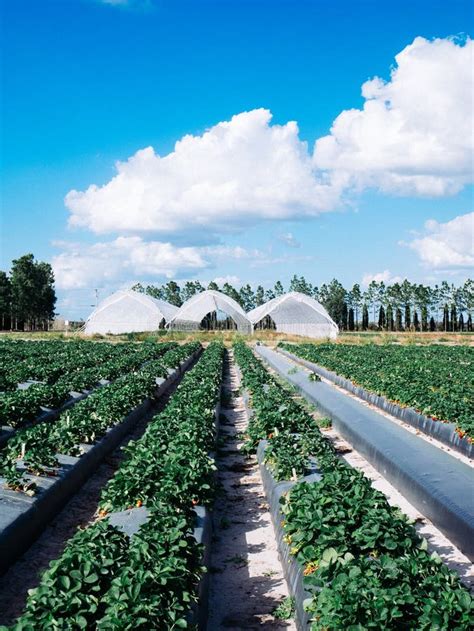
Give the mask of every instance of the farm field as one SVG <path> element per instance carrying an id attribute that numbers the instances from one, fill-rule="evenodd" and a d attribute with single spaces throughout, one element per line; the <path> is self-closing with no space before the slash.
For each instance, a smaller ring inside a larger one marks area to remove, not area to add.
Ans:
<path id="1" fill-rule="evenodd" d="M 2 424 L 15 430 L 0 450 L 1 492 L 34 502 L 41 499 L 64 465 L 64 456 L 78 462 L 135 408 L 153 395 L 157 385 L 201 349 L 200 338 L 207 346 L 194 365 L 182 371 L 179 384 L 162 411 L 145 422 L 143 435 L 120 448 L 120 461 L 111 479 L 102 488 L 93 518 L 64 544 L 63 550 L 34 581 L 35 588 L 25 596 L 21 616 L 0 618 L 0 629 L 162 629 L 197 628 L 204 608 L 206 573 L 213 545 L 210 537 L 196 534 L 208 521 L 218 491 L 215 449 L 225 450 L 227 444 L 219 430 L 219 404 L 230 406 L 244 394 L 249 408 L 248 425 L 240 435 L 244 444 L 232 466 L 237 471 L 259 457 L 259 468 L 288 490 L 281 496 L 278 523 L 273 520 L 280 559 L 290 558 L 307 595 L 304 627 L 313 630 L 356 628 L 470 629 L 473 621 L 471 596 L 459 579 L 427 546 L 404 515 L 392 506 L 361 472 L 348 466 L 323 431 L 328 421 L 317 421 L 283 384 L 273 376 L 241 336 L 229 336 L 227 346 L 213 335 L 193 335 L 181 340 L 161 338 L 159 342 L 96 342 L 55 340 L 34 342 L 8 339 L 0 343 L 3 391 L 0 395 Z M 470 357 L 469 347 L 436 347 L 442 353 L 434 357 L 431 347 L 393 346 L 377 347 L 395 355 L 400 367 L 456 356 L 452 370 Z M 229 514 L 213 525 L 214 540 L 222 540 L 236 529 L 258 528 L 258 520 L 245 518 L 245 505 L 234 504 Z M 252 605 L 277 629 L 283 628 L 273 614 L 277 605 L 263 590 Z M 49 420 L 41 420 L 44 406 L 61 406 L 74 389 L 87 395 Z M 222 393 L 223 380 L 234 363 L 240 369 L 240 391 Z M 248 567 L 237 555 L 223 560 L 223 577 Z M 302 612 L 302 600 L 293 593 L 285 602 L 296 617 Z M 314 345 L 315 350 L 345 352 L 347 345 Z M 42 381 L 19 391 L 14 385 L 30 380 Z M 372 352 L 372 346 L 353 345 L 352 352 Z M 260 568 L 262 585 L 271 585 L 264 568 Z M 246 590 L 245 572 L 241 572 L 241 588 Z M 316 478 L 305 478 L 316 470 Z"/>
<path id="2" fill-rule="evenodd" d="M 279 346 L 302 358 L 322 366 L 377 394 L 382 395 L 403 406 L 409 406 L 434 419 L 455 423 L 461 436 L 465 435 L 474 440 L 474 351 L 471 347 L 458 346 L 442 347 L 435 344 L 421 348 L 411 346 L 407 347 L 370 345 L 358 346 L 343 344 L 283 344 Z"/>

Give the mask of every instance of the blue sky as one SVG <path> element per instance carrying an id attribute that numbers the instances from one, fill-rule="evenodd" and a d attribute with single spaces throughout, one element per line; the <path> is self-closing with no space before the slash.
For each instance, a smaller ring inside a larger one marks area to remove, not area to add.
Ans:
<path id="1" fill-rule="evenodd" d="M 28 251 L 54 264 L 58 279 L 59 310 L 70 317 L 85 316 L 96 286 L 102 294 L 136 279 L 160 283 L 168 279 L 236 277 L 240 282 L 271 284 L 279 278 L 287 282 L 295 272 L 318 284 L 337 276 L 347 286 L 376 275 L 387 280 L 405 276 L 421 282 L 437 282 L 442 276 L 459 283 L 468 275 L 472 260 L 472 186 L 468 174 L 473 147 L 464 146 L 469 72 L 466 68 L 466 37 L 473 19 L 471 1 L 412 0 L 395 3 L 375 1 L 183 0 L 108 0 L 4 0 L 2 7 L 2 223 L 1 268 L 8 269 L 11 259 Z M 151 145 L 155 153 L 125 169 L 123 186 L 83 195 L 90 185 L 106 186 L 116 174 L 116 163 Z M 331 135 L 331 127 L 341 112 L 363 109 L 369 99 L 390 103 L 380 119 L 370 112 Z M 197 142 L 169 160 L 162 160 L 186 134 L 192 134 Z M 399 78 L 391 80 L 390 71 L 397 68 L 395 58 L 419 37 L 426 38 L 399 61 Z M 200 136 L 220 123 L 233 120 L 230 126 L 211 132 L 209 161 Z M 389 85 L 382 91 L 374 82 L 363 97 L 361 85 L 377 76 Z M 172 226 L 162 227 L 166 207 L 177 216 Z M 150 191 L 146 200 L 127 193 L 136 187 Z M 260 114 L 233 119 L 237 114 L 270 110 L 271 120 Z M 328 136 L 332 145 L 314 147 L 315 140 Z M 367 164 L 353 148 L 360 141 Z M 133 221 L 122 220 L 129 202 Z M 71 189 L 80 192 L 72 201 L 64 201 Z M 210 180 L 208 187 L 196 193 L 196 184 Z M 286 169 L 286 152 L 291 152 L 292 168 Z M 287 128 L 288 121 L 297 121 L 298 131 Z M 419 149 L 424 135 L 428 149 Z M 246 189 L 249 173 L 254 182 Z"/>

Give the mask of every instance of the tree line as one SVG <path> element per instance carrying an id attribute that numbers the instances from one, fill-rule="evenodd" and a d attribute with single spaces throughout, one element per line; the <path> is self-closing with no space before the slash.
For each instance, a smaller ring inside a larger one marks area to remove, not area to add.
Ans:
<path id="1" fill-rule="evenodd" d="M 351 289 L 347 289 L 336 279 L 319 287 L 310 283 L 302 276 L 293 275 L 287 291 L 297 291 L 313 297 L 325 307 L 329 314 L 342 330 L 431 331 L 473 331 L 472 318 L 474 307 L 474 281 L 469 279 L 459 287 L 444 281 L 432 287 L 407 281 L 387 285 L 383 282 L 372 281 L 364 291 L 359 284 L 354 284 Z M 214 282 L 209 283 L 207 289 L 218 290 L 236 300 L 246 312 L 272 299 L 285 293 L 285 286 L 278 280 L 273 287 L 265 290 L 260 284 L 254 290 L 249 283 L 237 289 L 227 282 L 220 287 Z M 192 296 L 205 290 L 206 288 L 200 281 L 187 281 L 182 287 L 173 280 L 161 286 L 136 284 L 132 289 L 145 293 L 179 307 Z"/>
<path id="2" fill-rule="evenodd" d="M 30 253 L 13 260 L 10 272 L 0 271 L 0 326 L 2 330 L 47 330 L 51 321 L 55 315 L 54 311 L 56 302 L 56 295 L 54 285 L 54 274 L 51 266 L 48 262 L 36 261 L 33 254 Z"/>

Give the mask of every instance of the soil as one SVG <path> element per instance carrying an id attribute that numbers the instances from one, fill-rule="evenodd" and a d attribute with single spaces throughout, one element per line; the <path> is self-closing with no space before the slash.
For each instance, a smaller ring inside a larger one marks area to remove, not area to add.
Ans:
<path id="1" fill-rule="evenodd" d="M 275 618 L 273 612 L 289 594 L 287 589 L 277 551 L 276 540 L 261 481 L 256 457 L 247 458 L 240 450 L 243 443 L 240 434 L 246 430 L 248 418 L 243 398 L 239 393 L 240 379 L 230 351 L 227 375 L 224 385 L 224 397 L 227 407 L 222 408 L 219 440 L 221 447 L 217 453 L 218 481 L 220 492 L 213 511 L 214 535 L 211 551 L 210 586 L 208 631 L 227 630 L 296 629 L 293 620 L 283 621 Z"/>

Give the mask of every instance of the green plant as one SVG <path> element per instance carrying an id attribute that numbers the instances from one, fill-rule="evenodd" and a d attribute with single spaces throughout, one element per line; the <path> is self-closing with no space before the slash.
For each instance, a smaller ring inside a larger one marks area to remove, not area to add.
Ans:
<path id="1" fill-rule="evenodd" d="M 273 612 L 274 618 L 282 620 L 288 620 L 294 617 L 295 613 L 295 601 L 294 597 L 288 596 L 283 599 L 283 600 L 276 608 Z"/>

